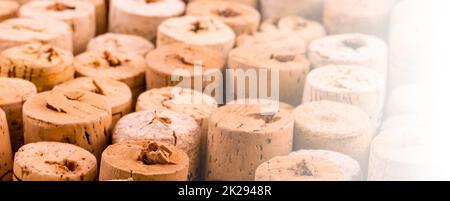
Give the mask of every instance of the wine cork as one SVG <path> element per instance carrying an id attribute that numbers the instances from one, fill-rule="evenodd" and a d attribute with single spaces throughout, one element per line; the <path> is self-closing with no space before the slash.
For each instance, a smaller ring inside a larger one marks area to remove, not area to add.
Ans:
<path id="1" fill-rule="evenodd" d="M 422 180 L 428 178 L 422 171 L 426 168 L 427 155 L 424 135 L 429 134 L 429 129 L 425 129 L 424 127 L 413 126 L 413 127 L 400 126 L 382 131 L 373 141 L 371 145 L 368 176 L 368 180 L 373 181 L 386 181 L 390 180 L 394 181 L 417 180 Z"/>
<path id="2" fill-rule="evenodd" d="M 222 72 L 225 67 L 225 60 L 221 52 L 215 50 L 207 47 L 184 44 L 177 43 L 159 47 L 147 55 L 146 60 L 147 64 L 146 73 L 147 89 L 151 89 L 172 86 L 177 86 L 182 85 L 183 88 L 189 88 L 196 89 L 196 80 L 200 81 L 202 85 L 201 88 L 204 89 L 215 82 L 210 77 Z M 174 78 L 178 76 L 178 80 Z M 221 91 L 216 93 L 222 93 Z"/>
<path id="3" fill-rule="evenodd" d="M 28 81 L 20 79 L 10 78 L 0 78 L 0 108 L 5 111 L 8 122 L 9 133 L 11 145 L 13 152 L 16 152 L 24 143 L 23 125 L 22 118 L 22 107 L 25 101 L 38 92 L 34 84 Z"/>
<path id="4" fill-rule="evenodd" d="M 73 38 L 74 53 L 77 54 L 81 53 L 85 50 L 88 43 L 90 39 L 94 37 L 96 32 L 95 11 L 95 7 L 91 3 L 82 1 L 66 1 L 62 2 L 56 1 L 31 1 L 21 7 L 19 13 L 21 17 L 48 18 L 52 18 L 61 20 L 67 23 L 71 28 L 73 32 Z"/>
<path id="5" fill-rule="evenodd" d="M 140 55 L 145 57 L 149 51 L 154 49 L 154 45 L 149 41 L 139 36 L 123 34 L 108 33 L 98 36 L 90 41 L 87 47 L 87 51 L 120 51 L 132 53 Z"/>
<path id="6" fill-rule="evenodd" d="M 106 0 L 77 0 L 80 1 L 84 1 L 93 4 L 95 8 L 96 29 L 96 33 L 97 35 L 105 33 L 107 29 L 107 11 L 108 9 Z M 35 0 L 20 0 L 24 2 L 22 4 L 28 3 L 30 1 L 37 1 Z M 58 0 L 59 2 L 70 1 L 72 0 Z"/>
<path id="7" fill-rule="evenodd" d="M 236 36 L 244 34 L 251 34 L 257 32 L 261 18 L 259 12 L 255 9 L 249 6 L 234 2 L 226 1 L 197 0 L 189 4 L 186 11 L 186 15 L 201 16 L 207 16 L 212 17 L 219 20 L 223 22 L 231 28 L 234 32 Z"/>
<path id="8" fill-rule="evenodd" d="M 255 174 L 255 180 L 258 181 L 357 181 L 361 180 L 361 171 L 358 162 L 346 155 L 336 152 L 324 150 L 299 150 L 301 151 L 294 152 L 286 156 L 279 156 L 271 159 L 265 162 L 258 167 Z"/>
<path id="9" fill-rule="evenodd" d="M 18 2 L 12 1 L 0 1 L 0 21 L 4 21 L 4 20 L 12 18 L 17 16 L 17 13 L 19 9 L 20 5 Z"/>
<path id="10" fill-rule="evenodd" d="M 233 47 L 235 42 L 235 35 L 232 29 L 219 20 L 209 17 L 203 16 L 184 16 L 186 17 L 174 18 L 164 21 L 158 28 L 157 46 L 160 47 L 174 43 L 183 43 L 193 45 L 206 46 L 221 52 L 222 52 L 225 57 Z"/>
<path id="11" fill-rule="evenodd" d="M 258 0 L 225 0 L 228 2 L 238 3 L 250 6 L 254 8 L 257 8 L 258 6 Z M 188 2 L 193 2 L 198 0 L 188 0 Z M 209 0 L 212 1 L 218 1 L 216 0 Z"/>
<path id="12" fill-rule="evenodd" d="M 258 44 L 276 46 L 281 48 L 293 50 L 294 49 L 302 54 L 306 54 L 306 44 L 304 38 L 298 34 L 294 33 L 280 32 L 259 32 L 249 35 L 243 35 L 239 36 L 236 40 L 236 46 L 238 47 L 250 45 L 260 45 Z"/>
<path id="13" fill-rule="evenodd" d="M 71 144 L 56 142 L 39 142 L 28 144 L 20 148 L 18 152 L 15 154 L 14 165 L 14 180 L 17 181 L 94 181 L 97 176 L 97 162 L 95 156 L 81 148 Z"/>
<path id="14" fill-rule="evenodd" d="M 260 30 L 263 32 L 284 32 L 293 33 L 297 34 L 304 39 L 307 45 L 311 43 L 311 42 L 315 40 L 326 36 L 326 32 L 324 27 L 318 22 L 310 20 L 297 16 L 288 16 L 280 18 L 271 18 L 264 21 L 261 25 Z"/>
<path id="15" fill-rule="evenodd" d="M 331 65 L 312 70 L 307 77 L 303 97 L 303 103 L 325 100 L 340 102 L 357 106 L 365 111 L 370 117 L 373 124 L 374 128 L 378 127 L 382 119 L 385 97 L 385 79 L 380 74 L 373 70 L 358 66 L 341 66 Z"/>
<path id="16" fill-rule="evenodd" d="M 201 165 L 200 169 L 204 170 L 204 160 L 206 157 L 206 149 L 209 117 L 213 111 L 218 108 L 218 104 L 215 99 L 208 95 L 191 89 L 176 87 L 164 87 L 166 88 L 153 89 L 143 93 L 139 97 L 136 106 L 136 111 L 148 110 L 152 111 L 160 109 L 168 109 L 176 112 L 183 113 L 192 117 L 197 122 L 201 129 L 201 144 L 200 155 Z"/>
<path id="17" fill-rule="evenodd" d="M 390 12 L 395 0 L 329 0 L 324 2 L 323 19 L 324 25 L 329 33 L 330 34 L 354 33 L 356 32 L 371 35 L 375 35 L 381 38 L 385 38 L 387 32 Z"/>
<path id="18" fill-rule="evenodd" d="M 369 148 L 373 135 L 373 129 L 368 115 L 362 110 L 354 106 L 336 102 L 328 101 L 316 101 L 318 102 L 305 103 L 294 110 L 295 127 L 294 136 L 294 150 L 305 149 L 321 149 L 335 151 L 345 154 L 357 160 L 363 169 L 366 169 L 368 157 Z"/>
<path id="19" fill-rule="evenodd" d="M 241 104 L 228 104 L 216 110 L 210 117 L 208 131 L 208 144 L 206 168 L 207 166 L 206 180 L 254 180 L 256 168 L 262 163 L 276 156 L 289 154 L 292 150 L 293 128 L 293 118 L 290 111 L 280 107 L 267 106 L 261 103 L 257 104 Z"/>
<path id="20" fill-rule="evenodd" d="M 387 73 L 387 45 L 381 40 L 373 36 L 358 34 L 344 34 L 338 35 L 328 36 L 314 41 L 310 44 L 308 52 L 308 57 L 312 64 L 312 68 L 318 68 L 329 64 L 344 65 L 355 65 L 366 66 L 377 71 L 386 77 Z"/>
<path id="21" fill-rule="evenodd" d="M 95 155 L 99 159 L 102 152 L 106 147 L 110 137 L 111 123 L 111 109 L 104 97 L 93 93 L 80 90 L 52 90 L 54 91 L 45 92 L 38 94 L 28 99 L 23 106 L 23 114 L 24 128 L 25 144 L 30 143 L 44 141 L 50 141 L 63 142 L 77 145 L 87 150 Z"/>
<path id="22" fill-rule="evenodd" d="M 113 143 L 119 143 L 131 140 L 150 140 L 162 142 L 170 144 L 184 151 L 189 157 L 189 170 L 188 179 L 193 180 L 197 179 L 199 174 L 200 151 L 201 129 L 194 119 L 188 115 L 167 110 L 154 110 L 152 111 L 143 111 L 127 115 L 121 119 L 117 123 L 113 133 L 112 140 Z"/>
<path id="23" fill-rule="evenodd" d="M 386 108 L 386 116 L 392 116 L 408 114 L 425 115 L 433 115 L 433 107 L 436 106 L 431 86 L 424 84 L 409 84 L 394 89 L 390 94 L 387 101 Z"/>
<path id="24" fill-rule="evenodd" d="M 6 116 L 4 111 L 0 108 L 0 165 L 0 181 L 9 181 L 12 179 L 13 159 L 11 146 L 7 120 Z"/>
<path id="25" fill-rule="evenodd" d="M 109 79 L 96 78 L 84 77 L 80 77 L 57 86 L 59 89 L 78 90 L 83 90 L 95 93 L 105 97 L 108 103 L 112 109 L 112 128 L 120 118 L 133 111 L 132 104 L 132 95 L 131 91 L 128 86 L 124 83 L 115 80 Z"/>
<path id="26" fill-rule="evenodd" d="M 109 146 L 102 155 L 99 180 L 102 181 L 116 179 L 127 179 L 131 177 L 134 181 L 186 181 L 188 175 L 189 159 L 186 153 L 172 145 L 153 141 L 128 141 L 115 144 Z"/>
<path id="27" fill-rule="evenodd" d="M 112 0 L 110 6 L 109 31 L 115 33 L 120 33 L 138 35 L 155 42 L 158 26 L 165 20 L 173 17 L 180 16 L 185 12 L 185 4 L 179 0 Z"/>
<path id="28" fill-rule="evenodd" d="M 130 87 L 133 97 L 133 101 L 134 103 L 139 94 L 145 91 L 145 69 L 146 65 L 143 57 L 132 53 L 121 52 L 117 51 L 90 51 L 79 55 L 75 59 L 74 64 L 76 73 L 76 77 L 85 76 L 99 78 L 107 78 L 123 82 Z"/>
<path id="29" fill-rule="evenodd" d="M 36 85 L 38 92 L 50 90 L 55 86 L 66 81 L 73 79 L 74 75 L 73 56 L 71 52 L 49 45 L 45 45 L 37 43 L 32 43 L 10 48 L 0 53 L 0 76 L 5 77 L 20 78 L 31 81 Z"/>
<path id="30" fill-rule="evenodd" d="M 61 21 L 52 19 L 41 19 L 19 18 L 11 18 L 13 19 L 6 20 L 0 23 L 0 51 L 3 51 L 9 48 L 29 43 L 36 43 L 38 42 L 51 45 L 71 52 L 73 51 L 72 32 L 69 25 Z"/>
<path id="31" fill-rule="evenodd" d="M 313 20 L 318 21 L 322 21 L 323 5 L 325 0 L 261 0 L 260 3 L 261 11 L 264 19 L 276 17 L 280 17 L 292 15 L 296 15 L 304 17 Z"/>
<path id="32" fill-rule="evenodd" d="M 259 92 L 258 97 L 262 94 L 273 94 L 271 92 L 276 90 L 279 94 L 279 100 L 295 106 L 299 105 L 302 100 L 303 89 L 307 75 L 310 69 L 310 63 L 301 53 L 295 49 L 293 50 L 267 45 L 249 45 L 234 49 L 229 53 L 228 68 L 236 70 L 241 69 L 245 71 L 250 70 L 255 70 L 258 76 L 262 76 L 268 74 L 272 74 L 272 71 L 277 72 L 279 76 L 268 76 L 267 81 L 267 91 L 263 91 L 264 89 L 259 87 L 255 93 Z M 245 89 L 243 86 L 239 86 L 238 82 L 243 80 L 244 78 L 238 75 L 228 77 L 227 83 L 238 83 L 234 87 L 234 96 L 243 96 L 253 98 L 251 94 L 254 89 L 250 89 L 251 84 L 245 83 Z M 273 82 L 277 83 L 276 79 L 278 79 L 279 86 L 272 86 Z M 244 88 L 245 90 L 244 94 L 239 91 Z M 262 72 L 258 70 L 266 70 L 269 72 Z M 238 99 L 244 97 L 237 97 Z"/>

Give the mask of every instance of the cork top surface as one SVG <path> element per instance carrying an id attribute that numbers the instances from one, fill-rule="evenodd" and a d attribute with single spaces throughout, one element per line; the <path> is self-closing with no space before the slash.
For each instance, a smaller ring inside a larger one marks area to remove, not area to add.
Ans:
<path id="1" fill-rule="evenodd" d="M 186 11 L 187 15 L 202 16 L 208 16 L 216 18 L 226 23 L 243 24 L 256 21 L 260 22 L 260 15 L 258 11 L 252 7 L 238 2 L 226 1 L 197 0 L 189 4 Z"/>
<path id="2" fill-rule="evenodd" d="M 0 15 L 5 15 L 10 13 L 15 12 L 19 9 L 20 6 L 18 2 L 12 1 L 0 1 Z"/>
<path id="3" fill-rule="evenodd" d="M 123 142 L 130 140 L 155 140 L 176 145 L 186 146 L 193 143 L 200 133 L 198 132 L 199 126 L 195 120 L 186 114 L 174 112 L 169 110 L 156 110 L 151 111 L 142 111 L 126 115 L 119 120 L 115 126 L 112 138 L 113 143 Z"/>
<path id="4" fill-rule="evenodd" d="M 95 14 L 95 9 L 94 5 L 90 2 L 80 1 L 63 1 L 65 2 L 57 1 L 30 1 L 29 3 L 25 4 L 20 8 L 19 15 L 22 17 L 50 17 L 63 20 L 68 20 L 80 17 L 81 16 L 89 16 Z"/>
<path id="5" fill-rule="evenodd" d="M 185 88 L 173 87 L 164 87 L 166 88 L 152 89 L 140 95 L 137 102 L 137 111 L 145 110 L 168 109 L 177 112 L 184 113 L 191 116 L 198 122 L 202 121 L 204 118 L 208 118 L 213 111 L 219 107 L 215 99 L 210 96 L 194 90 Z"/>
<path id="6" fill-rule="evenodd" d="M 374 36 L 365 35 L 361 34 L 342 34 L 336 35 L 328 36 L 315 40 L 310 44 L 308 52 L 309 57 L 322 59 L 328 61 L 328 63 L 339 63 L 343 64 L 348 63 L 362 63 L 366 62 L 371 61 L 375 58 L 387 53 L 387 46 L 384 41 Z"/>
<path id="7" fill-rule="evenodd" d="M 157 142 L 158 145 L 163 145 L 170 150 L 171 154 L 166 158 L 172 163 L 163 163 L 159 162 L 154 164 L 146 162 L 142 156 L 142 152 L 147 150 L 150 143 L 153 143 L 153 141 L 127 141 L 111 145 L 103 152 L 102 157 L 102 161 L 107 163 L 115 168 L 123 171 L 130 172 L 130 175 L 134 174 L 151 175 L 160 175 L 173 174 L 188 168 L 189 164 L 189 159 L 186 153 L 172 145 L 163 143 Z"/>
<path id="8" fill-rule="evenodd" d="M 238 101 L 231 102 L 226 105 L 219 108 L 210 116 L 210 122 L 217 122 L 217 127 L 234 132 L 242 132 L 252 134 L 252 135 L 269 133 L 293 126 L 293 120 L 292 111 L 288 109 L 281 103 L 270 101 L 249 101 L 245 103 Z"/>
<path id="9" fill-rule="evenodd" d="M 206 47 L 202 46 L 191 45 L 178 43 L 156 48 L 146 56 L 147 67 L 152 69 L 152 71 L 156 71 L 161 73 L 170 75 L 178 70 L 185 70 L 189 71 L 192 76 L 194 72 L 194 67 L 197 65 L 202 68 L 204 74 L 206 74 L 206 71 L 210 69 L 215 69 L 220 70 L 224 68 L 225 64 L 224 58 L 222 52 Z"/>
<path id="10" fill-rule="evenodd" d="M 118 51 L 129 52 L 144 56 L 151 50 L 154 49 L 154 45 L 149 41 L 142 37 L 134 35 L 123 34 L 113 33 L 108 33 L 98 36 L 90 41 L 87 47 L 88 51 L 96 50 L 97 51 Z"/>
<path id="11" fill-rule="evenodd" d="M 145 66 L 146 66 L 144 58 L 142 56 L 134 54 L 115 51 L 90 51 L 78 55 L 75 59 L 74 65 L 77 73 L 81 74 L 82 76 L 95 77 L 108 78 L 116 80 L 123 80 L 135 77 L 136 76 L 145 72 Z"/>
<path id="12" fill-rule="evenodd" d="M 307 78 L 307 83 L 308 83 L 316 88 L 327 91 L 340 92 L 360 92 L 380 90 L 384 88 L 384 80 L 383 76 L 379 73 L 371 69 L 364 67 L 360 66 L 342 65 L 329 65 L 324 67 L 316 68 L 310 72 Z"/>
<path id="13" fill-rule="evenodd" d="M 350 181 L 359 176 L 360 172 L 359 164 L 353 159 L 340 153 L 322 150 L 302 150 L 300 151 L 294 152 L 286 156 L 278 156 L 262 164 L 257 168 L 255 176 L 257 181 Z"/>
<path id="14" fill-rule="evenodd" d="M 14 174 L 24 180 L 83 180 L 84 175 L 88 175 L 92 171 L 97 172 L 97 162 L 95 156 L 80 147 L 70 144 L 55 142 L 39 142 L 25 145 L 18 150 L 15 155 L 14 166 Z M 91 175 L 90 180 L 93 180 L 95 176 Z"/>
<path id="15" fill-rule="evenodd" d="M 208 45 L 223 44 L 234 40 L 236 36 L 232 29 L 219 20 L 210 17 L 204 16 L 183 16 L 185 17 L 173 18 L 169 19 L 165 21 L 158 27 L 158 31 L 170 36 L 171 37 L 188 44 L 197 44 Z"/>
<path id="16" fill-rule="evenodd" d="M 270 18 L 265 21 L 261 24 L 260 30 L 264 32 L 293 32 L 300 33 L 304 36 L 314 36 L 321 37 L 326 35 L 325 28 L 318 22 L 306 19 L 299 16 L 288 16 L 280 18 Z"/>
<path id="17" fill-rule="evenodd" d="M 59 125 L 91 123 L 89 122 L 97 121 L 111 115 L 111 108 L 104 97 L 93 93 L 81 90 L 62 90 L 54 89 L 54 90 L 37 94 L 26 101 L 23 107 L 23 111 L 24 115 L 31 119 L 42 122 L 43 124 L 48 123 Z"/>
<path id="18" fill-rule="evenodd" d="M 426 162 L 430 152 L 426 152 L 431 149 L 430 145 L 434 142 L 430 142 L 429 135 L 432 130 L 430 127 L 417 125 L 411 126 L 405 125 L 407 126 L 398 126 L 390 128 L 384 130 L 377 136 L 373 139 L 371 146 L 371 154 L 388 159 L 394 161 L 398 162 L 402 162 L 414 165 L 427 163 Z"/>
<path id="19" fill-rule="evenodd" d="M 53 19 L 47 18 L 40 19 L 24 18 L 14 18 L 12 19 L 6 20 L 0 23 L 0 38 L 10 41 L 24 41 L 28 42 L 35 41 L 35 42 L 42 41 L 47 41 L 61 35 L 68 34 L 72 33 L 71 29 L 69 25 L 61 21 Z"/>
<path id="20" fill-rule="evenodd" d="M 182 15 L 185 10 L 185 5 L 183 1 L 177 0 L 129 0 L 125 1 L 114 1 L 112 5 L 125 12 L 132 14 L 149 17 L 168 17 Z"/>
<path id="21" fill-rule="evenodd" d="M 249 45 L 268 44 L 285 48 L 290 49 L 294 49 L 303 54 L 307 53 L 306 52 L 306 44 L 304 38 L 300 35 L 295 33 L 287 32 L 258 32 L 251 35 L 242 35 L 237 38 L 236 42 L 236 46 L 239 47 Z"/>
<path id="22" fill-rule="evenodd" d="M 372 129 L 369 116 L 362 110 L 355 106 L 331 101 L 319 101 L 317 102 L 311 102 L 302 104 L 294 110 L 294 115 L 296 127 L 306 132 L 319 137 L 335 139 L 336 138 L 356 137 L 367 134 L 371 134 Z"/>
<path id="23" fill-rule="evenodd" d="M 290 48 L 273 45 L 265 44 L 257 44 L 253 45 L 248 45 L 236 48 L 230 51 L 229 57 L 229 64 L 234 62 L 238 63 L 238 66 L 230 66 L 230 68 L 240 68 L 244 67 L 263 68 L 271 69 L 273 68 L 277 68 L 281 70 L 286 69 L 291 69 L 308 68 L 309 70 L 310 63 L 302 53 L 302 52 L 295 48 L 290 49 Z"/>
<path id="24" fill-rule="evenodd" d="M 60 89 L 79 90 L 83 90 L 95 93 L 96 94 L 104 96 L 109 104 L 113 108 L 119 107 L 131 103 L 132 94 L 130 88 L 126 84 L 119 81 L 114 80 L 110 79 L 94 78 L 88 77 L 80 77 L 73 80 L 71 80 L 57 86 Z"/>
<path id="25" fill-rule="evenodd" d="M 74 57 L 71 52 L 55 47 L 38 43 L 30 43 L 32 44 L 27 44 L 10 48 L 4 51 L 0 55 L 0 61 L 2 65 L 21 66 L 27 66 L 33 69 L 63 69 L 67 67 L 72 65 Z"/>
<path id="26" fill-rule="evenodd" d="M 5 105 L 20 103 L 22 103 L 33 95 L 37 93 L 37 91 L 36 86 L 32 83 L 28 81 L 20 79 L 14 78 L 0 78 L 0 105 L 4 106 Z"/>

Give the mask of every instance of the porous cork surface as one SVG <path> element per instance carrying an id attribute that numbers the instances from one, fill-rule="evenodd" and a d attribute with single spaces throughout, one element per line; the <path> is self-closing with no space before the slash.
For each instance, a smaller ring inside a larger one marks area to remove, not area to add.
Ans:
<path id="1" fill-rule="evenodd" d="M 15 154 L 14 167 L 14 175 L 16 180 L 23 181 L 95 181 L 97 174 L 97 162 L 95 156 L 83 149 L 74 145 L 56 142 L 39 142 L 25 145 Z"/>
<path id="2" fill-rule="evenodd" d="M 128 34 L 111 33 L 107 33 L 102 35 L 98 36 L 90 41 L 87 47 L 87 51 L 116 51 L 129 52 L 137 54 L 145 57 L 147 53 L 155 48 L 151 42 L 144 38 L 139 36 Z"/>

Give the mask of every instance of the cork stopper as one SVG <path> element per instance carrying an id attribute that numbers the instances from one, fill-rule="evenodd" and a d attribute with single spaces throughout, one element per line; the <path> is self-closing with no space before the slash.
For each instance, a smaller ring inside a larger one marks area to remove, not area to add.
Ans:
<path id="1" fill-rule="evenodd" d="M 14 78 L 0 78 L 0 94 L 2 94 L 2 96 L 0 96 L 0 106 L 6 106 L 14 104 L 22 104 L 22 103 L 33 95 L 37 93 L 37 90 L 34 84 L 28 81 L 20 79 Z"/>

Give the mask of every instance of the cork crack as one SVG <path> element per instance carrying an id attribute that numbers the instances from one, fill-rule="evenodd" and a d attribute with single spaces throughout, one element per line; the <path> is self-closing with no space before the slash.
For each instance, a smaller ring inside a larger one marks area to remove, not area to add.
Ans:
<path id="1" fill-rule="evenodd" d="M 139 154 L 138 160 L 143 162 L 146 165 L 175 165 L 176 163 L 170 160 L 171 155 L 172 156 L 173 152 L 167 147 L 163 145 L 159 145 L 154 142 L 152 142 L 147 145 L 144 145 L 144 147 L 141 151 L 140 156 Z"/>
<path id="2" fill-rule="evenodd" d="M 54 4 L 47 6 L 47 10 L 60 11 L 71 10 L 75 10 L 76 8 L 75 6 L 71 6 L 60 2 L 55 2 Z"/>
<path id="3" fill-rule="evenodd" d="M 216 14 L 221 17 L 229 18 L 234 17 L 240 16 L 242 14 L 230 8 L 226 8 L 221 10 L 216 10 L 215 13 Z"/>

